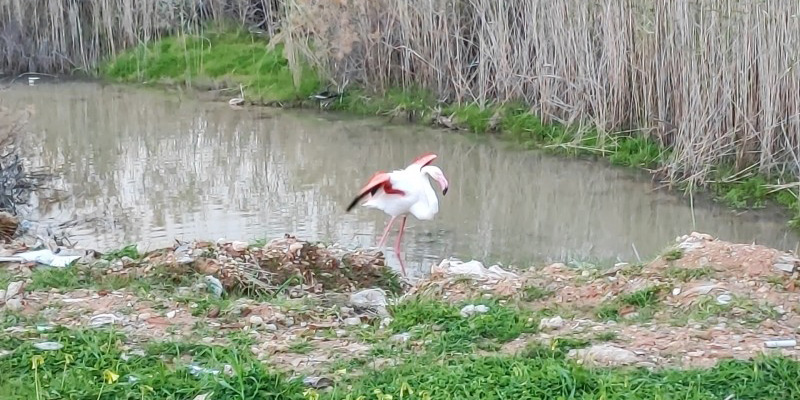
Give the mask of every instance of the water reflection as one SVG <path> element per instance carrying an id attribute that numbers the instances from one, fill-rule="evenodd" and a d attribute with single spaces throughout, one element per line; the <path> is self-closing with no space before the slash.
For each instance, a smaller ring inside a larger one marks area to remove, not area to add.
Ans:
<path id="1" fill-rule="evenodd" d="M 34 106 L 37 112 L 29 128 L 31 140 L 42 145 L 29 148 L 33 164 L 50 166 L 60 174 L 71 196 L 63 202 L 41 206 L 38 217 L 46 224 L 77 217 L 97 219 L 72 228 L 70 234 L 84 246 L 106 249 L 132 241 L 151 248 L 173 244 L 175 239 L 245 239 L 280 236 L 287 232 L 313 240 L 336 241 L 353 247 L 374 245 L 387 220 L 379 211 L 362 208 L 351 214 L 343 213 L 347 202 L 376 169 L 388 170 L 406 165 L 422 152 L 435 151 L 452 185 L 442 202 L 436 222 L 409 221 L 405 243 L 408 268 L 424 268 L 446 256 L 474 257 L 490 261 L 523 262 L 570 258 L 589 259 L 634 259 L 653 255 L 679 235 L 695 229 L 735 241 L 754 241 L 793 250 L 799 240 L 784 228 L 784 220 L 770 212 L 751 212 L 740 216 L 712 204 L 695 204 L 694 217 L 686 199 L 655 190 L 649 180 L 633 172 L 590 162 L 552 158 L 537 153 L 509 151 L 452 134 L 413 126 L 387 126 L 385 122 L 326 115 L 314 111 L 232 110 L 226 105 L 156 92 L 84 83 L 67 83 L 55 85 L 17 86 L 3 93 L 4 106 Z"/>

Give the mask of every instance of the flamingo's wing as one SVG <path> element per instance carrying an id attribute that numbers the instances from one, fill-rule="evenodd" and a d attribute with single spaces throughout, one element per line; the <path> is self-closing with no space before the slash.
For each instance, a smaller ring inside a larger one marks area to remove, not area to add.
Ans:
<path id="1" fill-rule="evenodd" d="M 385 172 L 378 172 L 373 175 L 365 186 L 363 186 L 359 193 L 348 206 L 346 210 L 348 212 L 355 207 L 358 202 L 368 195 L 375 195 L 379 189 L 383 189 L 388 194 L 404 194 L 404 192 L 393 188 L 390 174 Z"/>
<path id="2" fill-rule="evenodd" d="M 412 163 L 412 165 L 418 166 L 420 168 L 424 167 L 428 165 L 434 161 L 437 157 L 437 155 L 433 153 L 426 153 L 416 158 Z"/>

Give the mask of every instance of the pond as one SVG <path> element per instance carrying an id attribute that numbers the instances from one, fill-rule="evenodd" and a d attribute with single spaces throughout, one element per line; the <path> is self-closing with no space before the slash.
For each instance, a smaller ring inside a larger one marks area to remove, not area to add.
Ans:
<path id="1" fill-rule="evenodd" d="M 518 151 L 488 140 L 479 141 L 455 133 L 405 124 L 391 124 L 381 118 L 357 118 L 314 110 L 233 109 L 224 102 L 201 99 L 192 94 L 82 82 L 16 84 L 2 92 L 1 106 L 30 107 L 36 111 L 28 126 L 26 154 L 32 164 L 53 169 L 66 192 L 61 201 L 40 200 L 31 217 L 39 226 L 55 226 L 66 221 L 77 221 L 65 230 L 79 246 L 105 250 L 136 242 L 143 250 L 172 245 L 176 240 L 215 239 L 249 240 L 279 237 L 288 232 L 303 239 L 336 242 L 346 246 L 375 246 L 388 218 L 379 211 L 360 207 L 346 214 L 345 207 L 374 171 L 402 168 L 420 154 L 431 151 L 439 155 L 437 162 L 450 180 L 449 194 L 440 197 L 440 213 L 434 221 L 409 220 L 404 240 L 406 264 L 413 275 L 446 257 L 518 264 L 564 260 L 606 262 L 653 257 L 683 233 L 698 231 L 736 242 L 756 242 L 791 251 L 798 246 L 798 238 L 785 227 L 786 216 L 773 209 L 740 213 L 695 197 L 693 207 L 688 198 L 656 187 L 646 174 L 593 161 L 560 158 L 533 151 Z M 392 233 L 385 248 L 389 265 L 399 266 L 391 249 L 396 233 Z"/>

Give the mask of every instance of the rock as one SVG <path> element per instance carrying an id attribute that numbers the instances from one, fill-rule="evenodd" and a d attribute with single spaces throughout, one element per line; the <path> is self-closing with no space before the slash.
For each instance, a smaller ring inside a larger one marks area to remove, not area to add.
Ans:
<path id="1" fill-rule="evenodd" d="M 349 307 L 342 306 L 339 310 L 341 315 L 351 315 L 354 313 L 354 309 Z"/>
<path id="2" fill-rule="evenodd" d="M 17 298 L 7 299 L 5 306 L 8 310 L 13 311 L 19 311 L 23 309 L 23 305 L 21 299 Z"/>
<path id="3" fill-rule="evenodd" d="M 22 281 L 15 281 L 10 283 L 7 287 L 6 292 L 4 297 L 6 301 L 22 293 L 22 290 L 24 282 Z"/>
<path id="4" fill-rule="evenodd" d="M 394 320 L 390 317 L 386 317 L 381 320 L 380 326 L 381 328 L 385 328 L 389 326 L 392 322 Z"/>
<path id="5" fill-rule="evenodd" d="M 630 365 L 638 362 L 639 360 L 635 353 L 629 350 L 606 344 L 597 344 L 588 348 L 580 349 L 573 349 L 569 351 L 568 356 L 577 359 L 583 363 L 596 365 L 609 366 Z"/>
<path id="6" fill-rule="evenodd" d="M 460 313 L 462 317 L 467 318 L 473 315 L 485 313 L 489 311 L 488 307 L 484 305 L 467 305 L 461 309 Z"/>
<path id="7" fill-rule="evenodd" d="M 559 316 L 556 316 L 551 318 L 544 318 L 540 321 L 539 328 L 543 330 L 550 329 L 558 329 L 564 326 L 564 322 L 563 318 Z"/>
<path id="8" fill-rule="evenodd" d="M 347 331 L 342 329 L 339 329 L 335 331 L 336 336 L 339 338 L 344 337 L 348 335 L 348 333 Z"/>
<path id="9" fill-rule="evenodd" d="M 304 385 L 317 389 L 325 388 L 333 385 L 333 381 L 329 378 L 321 377 L 310 376 L 303 379 Z"/>
<path id="10" fill-rule="evenodd" d="M 389 341 L 396 343 L 404 343 L 410 340 L 411 336 L 411 334 L 407 332 L 404 333 L 396 334 L 390 337 Z"/>
<path id="11" fill-rule="evenodd" d="M 358 317 L 349 317 L 351 318 L 347 318 L 344 320 L 344 324 L 347 326 L 356 326 L 361 324 L 361 319 Z"/>
<path id="12" fill-rule="evenodd" d="M 278 330 L 277 326 L 274 324 L 266 324 L 265 327 L 266 330 L 270 332 L 274 332 Z"/>
<path id="13" fill-rule="evenodd" d="M 386 309 L 387 304 L 388 304 L 385 292 L 382 289 L 374 288 L 372 289 L 367 289 L 351 294 L 349 300 L 349 304 L 358 309 L 374 311 L 383 316 L 389 316 L 388 312 Z"/>
<path id="14" fill-rule="evenodd" d="M 167 318 L 171 319 L 175 317 L 177 313 L 177 311 L 176 310 L 172 310 L 166 313 Z"/>
<path id="15" fill-rule="evenodd" d="M 213 276 L 209 275 L 204 276 L 203 280 L 206 285 L 207 289 L 217 297 L 221 297 L 224 291 L 223 286 L 220 280 Z"/>
<path id="16" fill-rule="evenodd" d="M 249 317 L 249 321 L 250 325 L 255 326 L 259 326 L 263 324 L 264 324 L 264 322 L 263 318 L 257 315 L 253 315 Z"/>
<path id="17" fill-rule="evenodd" d="M 139 321 L 143 321 L 147 320 L 151 318 L 151 314 L 149 313 L 140 313 L 137 318 Z"/>
<path id="18" fill-rule="evenodd" d="M 250 245 L 246 242 L 240 241 L 234 241 L 231 243 L 231 247 L 234 251 L 239 252 L 244 252 L 249 246 Z"/>
<path id="19" fill-rule="evenodd" d="M 4 289 L 0 289 L 0 302 L 5 302 L 6 300 L 6 290 Z"/>

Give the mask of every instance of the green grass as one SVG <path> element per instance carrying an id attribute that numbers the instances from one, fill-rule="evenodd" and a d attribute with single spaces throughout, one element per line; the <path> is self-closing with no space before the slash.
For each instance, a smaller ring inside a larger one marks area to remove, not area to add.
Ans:
<path id="1" fill-rule="evenodd" d="M 244 31 L 217 31 L 211 30 L 202 35 L 185 35 L 170 37 L 148 45 L 139 46 L 108 62 L 101 67 L 101 75 L 122 82 L 169 82 L 193 85 L 220 86 L 226 85 L 236 89 L 232 97 L 239 96 L 238 85 L 243 84 L 246 100 L 261 102 L 277 102 L 304 99 L 319 89 L 319 80 L 313 71 L 306 69 L 298 86 L 294 85 L 293 77 L 280 45 L 268 50 L 267 40 Z"/>
<path id="2" fill-rule="evenodd" d="M 213 391 L 212 399 L 318 399 L 322 400 L 369 399 L 593 399 L 620 400 L 681 399 L 723 399 L 733 394 L 738 399 L 800 398 L 800 362 L 771 355 L 751 361 L 727 360 L 708 370 L 662 370 L 655 372 L 638 368 L 591 368 L 577 364 L 566 356 L 570 349 L 586 347 L 595 340 L 614 340 L 613 332 L 592 339 L 554 338 L 549 344 L 533 344 L 517 355 L 440 354 L 434 340 L 421 352 L 395 352 L 391 354 L 399 364 L 379 369 L 371 368 L 368 359 L 340 361 L 331 365 L 334 370 L 345 368 L 348 372 L 334 379 L 334 386 L 328 391 L 313 391 L 302 386 L 301 379 L 292 379 L 258 360 L 248 351 L 254 340 L 245 333 L 231 334 L 231 345 L 221 346 L 180 342 L 167 342 L 131 345 L 123 334 L 112 330 L 69 330 L 58 328 L 52 331 L 0 337 L 0 351 L 9 352 L 0 358 L 0 399 L 189 399 Z M 517 325 L 516 310 L 490 312 L 489 319 L 498 323 L 486 325 L 476 316 L 467 324 L 454 307 L 426 301 L 413 301 L 405 307 L 395 307 L 396 327 L 412 329 L 422 324 L 440 323 L 445 333 L 450 328 L 473 340 L 483 336 L 508 338 L 515 335 L 497 332 Z M 36 349 L 32 344 L 51 340 L 64 346 L 60 350 L 44 351 Z M 191 365 L 220 372 L 192 374 Z M 295 350 L 306 351 L 306 346 L 297 345 Z"/>
<path id="3" fill-rule="evenodd" d="M 239 399 L 303 399 L 299 382 L 290 382 L 253 358 L 247 350 L 237 346 L 224 347 L 174 343 L 151 344 L 144 347 L 144 356 L 125 353 L 123 335 L 112 331 L 75 331 L 59 330 L 34 340 L 23 340 L 6 337 L 0 340 L 0 349 L 12 349 L 10 355 L 0 358 L 0 398 L 7 399 L 191 399 L 198 395 L 214 391 L 214 398 Z M 188 366 L 193 363 L 203 368 L 224 371 L 225 365 L 230 365 L 234 373 L 231 377 L 222 373 L 193 375 Z M 40 351 L 32 345 L 44 339 L 62 344 L 64 348 L 54 351 Z"/>
<path id="4" fill-rule="evenodd" d="M 514 339 L 527 332 L 535 332 L 539 320 L 528 312 L 508 305 L 504 306 L 495 301 L 478 300 L 452 304 L 426 299 L 412 299 L 391 307 L 393 319 L 390 328 L 396 333 L 410 332 L 431 340 L 431 350 L 438 353 L 467 352 L 475 346 L 492 348 Z M 469 304 L 486 305 L 489 309 L 487 313 L 476 314 L 466 318 L 459 313 L 462 307 Z"/>
<path id="5" fill-rule="evenodd" d="M 694 268 L 690 268 L 670 267 L 665 272 L 666 276 L 670 278 L 680 280 L 678 281 L 686 282 L 697 279 L 709 277 L 713 275 L 713 269 L 709 267 Z"/>
<path id="6" fill-rule="evenodd" d="M 660 301 L 659 295 L 664 289 L 659 286 L 652 286 L 627 294 L 618 296 L 617 298 L 605 302 L 599 305 L 595 310 L 595 314 L 597 318 L 603 321 L 616 320 L 620 317 L 619 313 L 621 308 L 625 306 L 634 307 L 637 314 L 635 321 L 639 322 L 648 320 L 653 316 Z"/>

